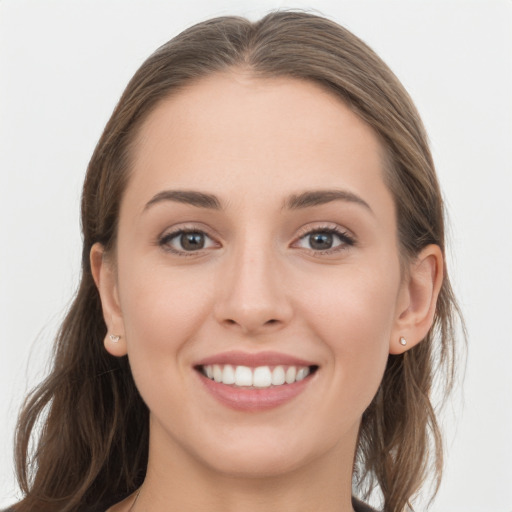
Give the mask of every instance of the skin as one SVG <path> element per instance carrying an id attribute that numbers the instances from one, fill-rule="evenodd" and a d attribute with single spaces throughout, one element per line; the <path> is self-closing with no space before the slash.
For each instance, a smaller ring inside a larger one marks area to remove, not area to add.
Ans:
<path id="1" fill-rule="evenodd" d="M 383 180 L 383 149 L 377 135 L 340 100 L 316 84 L 285 78 L 261 80 L 239 70 L 207 77 L 159 104 L 140 129 L 133 156 L 133 171 L 121 203 L 116 261 L 96 244 L 91 251 L 91 261 L 109 332 L 122 335 L 118 343 L 105 339 L 106 349 L 115 356 L 128 355 L 137 386 L 150 411 L 150 455 L 147 476 L 134 510 L 171 511 L 350 511 L 352 466 L 361 416 L 378 389 L 389 353 L 399 353 L 419 343 L 431 325 L 442 276 L 442 256 L 438 246 L 427 246 L 402 276 L 393 199 Z M 313 361 L 319 368 L 301 394 L 278 408 L 256 412 L 231 410 L 206 392 L 193 366 L 200 359 L 234 349 L 252 353 L 271 350 Z M 320 190 L 349 192 L 366 203 L 343 199 L 298 209 L 286 208 L 290 196 Z M 222 209 L 205 208 L 170 200 L 149 201 L 165 190 L 197 191 L 217 196 Z M 207 233 L 205 249 L 185 252 L 175 237 L 160 245 L 162 237 L 181 227 Z M 339 229 L 344 236 L 333 235 L 332 249 L 315 250 L 308 233 L 323 233 L 327 229 Z M 131 497 L 111 509 L 128 511 L 135 498 Z M 399 344 L 401 335 L 408 339 L 406 348 Z"/>

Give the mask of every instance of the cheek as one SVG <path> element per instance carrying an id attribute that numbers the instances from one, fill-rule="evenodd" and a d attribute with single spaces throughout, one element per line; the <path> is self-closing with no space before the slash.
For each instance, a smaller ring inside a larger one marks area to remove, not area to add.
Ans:
<path id="1" fill-rule="evenodd" d="M 359 271 L 355 269 L 345 272 L 341 272 L 337 279 L 332 279 L 323 286 L 318 281 L 310 286 L 308 316 L 311 325 L 315 326 L 317 337 L 326 345 L 333 363 L 330 369 L 335 391 L 352 403 L 354 411 L 361 414 L 371 401 L 380 384 L 389 354 L 389 344 L 397 314 L 396 307 L 400 278 L 398 266 L 384 269 L 376 266 L 369 271 Z"/>
<path id="2" fill-rule="evenodd" d="M 206 283 L 207 277 L 192 281 L 182 272 L 173 271 L 162 265 L 147 263 L 140 266 L 135 258 L 129 261 L 119 262 L 120 299 L 131 371 L 141 396 L 151 411 L 159 411 L 159 414 L 186 414 L 186 402 L 182 398 L 188 394 L 186 373 L 189 369 L 189 358 L 187 350 L 194 342 L 198 327 L 205 321 L 211 300 L 210 289 Z M 167 421 L 172 423 L 171 416 Z M 144 261 L 144 257 L 137 260 Z"/>
<path id="3" fill-rule="evenodd" d="M 140 358 L 158 360 L 165 364 L 162 359 L 179 358 L 181 346 L 187 343 L 193 336 L 197 328 L 203 321 L 212 299 L 206 279 L 191 279 L 183 272 L 170 271 L 167 267 L 156 264 L 139 265 L 129 262 L 125 265 L 119 265 L 120 299 L 128 348 L 133 360 Z"/>
<path id="4" fill-rule="evenodd" d="M 396 305 L 399 287 L 399 273 L 393 268 L 382 269 L 375 267 L 370 270 L 351 268 L 344 269 L 336 275 L 334 273 L 323 283 L 319 280 L 312 281 L 308 287 L 307 297 L 314 310 L 314 316 L 319 320 L 318 325 L 323 327 L 327 333 L 327 337 L 332 340 L 333 349 L 356 351 L 365 347 L 373 347 L 380 344 L 384 341 L 388 342 L 396 315 Z"/>

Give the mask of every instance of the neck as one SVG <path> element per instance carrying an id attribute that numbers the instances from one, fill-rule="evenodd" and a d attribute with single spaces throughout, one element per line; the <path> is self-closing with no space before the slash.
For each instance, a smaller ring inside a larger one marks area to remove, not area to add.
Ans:
<path id="1" fill-rule="evenodd" d="M 247 475 L 222 472 L 215 468 L 210 467 L 174 445 L 167 455 L 164 446 L 152 436 L 147 476 L 132 512 L 189 512 L 206 509 L 210 512 L 270 512 L 286 510 L 293 510 L 297 512 L 352 512 L 351 495 L 351 488 L 353 461 L 357 432 L 348 446 L 335 446 L 327 453 L 319 455 L 298 467 L 272 474 Z"/>

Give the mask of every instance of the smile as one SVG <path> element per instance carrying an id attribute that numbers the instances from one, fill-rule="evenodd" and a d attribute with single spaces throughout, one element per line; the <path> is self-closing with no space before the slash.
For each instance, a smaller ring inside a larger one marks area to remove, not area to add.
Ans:
<path id="1" fill-rule="evenodd" d="M 252 388 L 259 389 L 293 384 L 301 381 L 317 369 L 315 366 L 287 366 L 279 365 L 274 367 L 268 366 L 260 366 L 253 368 L 241 365 L 235 366 L 229 364 L 223 365 L 216 364 L 201 366 L 200 370 L 205 377 L 216 382 L 237 387 Z"/>
<path id="2" fill-rule="evenodd" d="M 254 412 L 276 408 L 290 401 L 305 391 L 314 381 L 319 366 L 308 361 L 291 356 L 272 352 L 248 353 L 236 351 L 216 355 L 198 362 L 194 367 L 204 389 L 219 402 L 223 405 L 235 410 L 247 412 Z"/>

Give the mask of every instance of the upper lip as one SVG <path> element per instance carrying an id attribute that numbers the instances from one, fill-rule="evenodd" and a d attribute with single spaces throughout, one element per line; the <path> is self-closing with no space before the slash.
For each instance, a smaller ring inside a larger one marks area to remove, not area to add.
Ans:
<path id="1" fill-rule="evenodd" d="M 203 359 L 193 366 L 204 366 L 217 364 L 222 365 L 229 364 L 235 366 L 246 366 L 250 367 L 269 366 L 315 366 L 315 363 L 294 356 L 272 351 L 267 351 L 252 353 L 237 351 L 230 351 L 219 353 Z"/>

